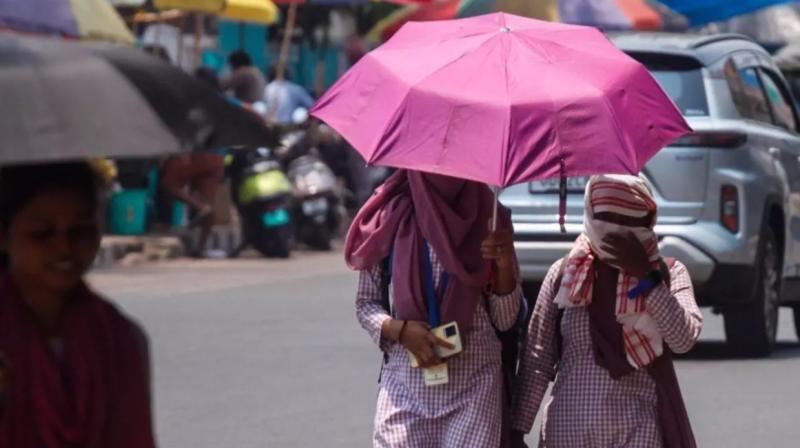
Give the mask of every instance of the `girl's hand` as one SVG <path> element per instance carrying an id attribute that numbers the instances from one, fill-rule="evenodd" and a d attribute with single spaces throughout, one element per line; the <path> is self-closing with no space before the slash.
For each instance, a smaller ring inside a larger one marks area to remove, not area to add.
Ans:
<path id="1" fill-rule="evenodd" d="M 513 269 L 515 249 L 514 250 L 513 232 L 506 230 L 499 230 L 490 233 L 486 239 L 482 244 L 481 251 L 483 258 L 487 260 L 493 261 L 499 270 Z"/>
<path id="2" fill-rule="evenodd" d="M 435 336 L 430 330 L 430 326 L 428 323 L 419 321 L 408 321 L 400 336 L 400 343 L 415 356 L 421 368 L 433 367 L 441 363 L 441 362 L 434 349 L 436 345 L 448 349 L 452 349 L 455 347 L 448 342 Z"/>
<path id="3" fill-rule="evenodd" d="M 623 271 L 639 279 L 645 278 L 654 269 L 650 261 L 646 249 L 636 236 L 632 232 L 625 235 L 620 235 L 612 234 L 603 239 L 601 248 L 613 257 L 604 261 L 612 265 L 617 266 Z"/>
<path id="4" fill-rule="evenodd" d="M 516 270 L 515 265 L 516 259 L 515 254 L 513 232 L 506 230 L 490 232 L 486 240 L 482 243 L 481 250 L 483 258 L 493 263 L 496 269 L 496 276 L 494 280 L 494 284 L 490 285 L 493 290 L 489 292 L 500 296 L 510 294 L 516 287 Z"/>

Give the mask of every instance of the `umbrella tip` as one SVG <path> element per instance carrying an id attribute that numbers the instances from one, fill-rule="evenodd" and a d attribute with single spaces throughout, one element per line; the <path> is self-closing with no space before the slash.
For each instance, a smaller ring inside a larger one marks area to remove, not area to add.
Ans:
<path id="1" fill-rule="evenodd" d="M 510 33 L 512 31 L 510 27 L 506 26 L 502 26 L 504 27 L 501 27 L 500 32 L 505 33 Z"/>

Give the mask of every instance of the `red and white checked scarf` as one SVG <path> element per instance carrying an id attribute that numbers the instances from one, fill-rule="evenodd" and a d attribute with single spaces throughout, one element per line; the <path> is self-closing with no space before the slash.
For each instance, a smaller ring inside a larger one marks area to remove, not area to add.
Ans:
<path id="1" fill-rule="evenodd" d="M 611 233 L 633 232 L 642 242 L 650 257 L 654 269 L 658 269 L 660 257 L 657 238 L 652 229 L 639 228 L 635 229 L 593 219 L 594 213 L 609 212 L 632 217 L 642 217 L 656 212 L 656 205 L 649 186 L 643 178 L 632 176 L 607 176 L 593 176 L 587 187 L 586 202 L 585 233 L 578 237 L 569 255 L 562 279 L 561 286 L 554 301 L 562 308 L 591 305 L 595 277 L 594 260 L 611 258 L 600 248 L 602 239 Z M 646 295 L 628 299 L 628 293 L 638 285 L 639 279 L 622 272 L 619 278 L 616 296 L 616 319 L 622 326 L 628 362 L 637 369 L 647 366 L 663 353 L 663 340 L 653 319 L 647 312 L 645 303 Z"/>

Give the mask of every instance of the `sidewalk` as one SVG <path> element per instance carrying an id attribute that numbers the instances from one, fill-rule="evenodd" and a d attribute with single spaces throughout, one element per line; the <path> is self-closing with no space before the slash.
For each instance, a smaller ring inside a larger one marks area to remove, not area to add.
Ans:
<path id="1" fill-rule="evenodd" d="M 141 236 L 118 236 L 108 235 L 104 236 L 101 242 L 101 246 L 94 264 L 94 269 L 103 269 L 118 266 L 128 266 L 152 262 L 157 262 L 185 257 L 188 252 L 186 245 L 178 234 L 152 234 Z M 239 243 L 241 239 L 238 228 L 227 226 L 214 227 L 209 240 L 208 250 L 230 253 Z"/>

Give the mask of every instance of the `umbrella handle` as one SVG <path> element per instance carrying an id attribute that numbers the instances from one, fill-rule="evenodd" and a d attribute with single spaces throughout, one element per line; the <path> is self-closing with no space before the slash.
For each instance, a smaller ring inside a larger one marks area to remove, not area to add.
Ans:
<path id="1" fill-rule="evenodd" d="M 497 230 L 497 226 L 499 202 L 499 188 L 494 187 L 496 188 L 493 188 L 495 196 L 493 213 L 492 224 L 492 232 L 495 232 Z"/>
<path id="2" fill-rule="evenodd" d="M 566 234 L 566 224 L 567 202 L 568 194 L 566 170 L 566 163 L 563 156 L 560 161 L 560 171 L 559 194 L 559 217 L 558 215 L 560 230 L 562 234 Z"/>

